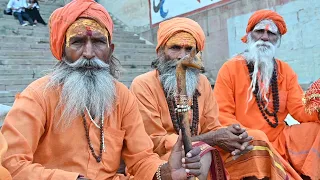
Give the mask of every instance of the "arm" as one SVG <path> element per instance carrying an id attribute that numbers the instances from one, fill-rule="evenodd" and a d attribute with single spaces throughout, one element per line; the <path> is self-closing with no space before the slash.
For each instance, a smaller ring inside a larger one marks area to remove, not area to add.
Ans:
<path id="1" fill-rule="evenodd" d="M 146 132 L 143 124 L 141 116 L 139 112 L 138 105 L 136 100 L 132 94 L 128 92 L 127 94 L 121 94 L 122 103 L 126 105 L 123 106 L 125 107 L 121 107 L 122 111 L 122 123 L 121 129 L 125 131 L 124 143 L 122 151 L 122 156 L 128 168 L 128 172 L 133 175 L 134 175 L 135 179 L 152 179 L 154 176 L 160 164 L 164 163 L 164 161 L 160 160 L 158 155 L 153 152 L 153 144 L 150 138 Z"/>
<path id="2" fill-rule="evenodd" d="M 8 169 L 14 179 L 23 179 L 27 180 L 42 179 L 77 179 L 79 173 L 69 172 L 57 169 L 48 169 L 37 163 L 33 163 L 33 154 L 36 152 L 38 144 L 42 136 L 45 132 L 46 116 L 46 109 L 44 105 L 44 100 L 40 98 L 32 88 L 29 87 L 20 94 L 16 96 L 15 102 L 11 110 L 6 117 L 4 125 L 1 130 L 8 143 L 8 150 L 4 157 L 2 162 L 4 167 Z"/>
<path id="3" fill-rule="evenodd" d="M 214 95 L 216 98 L 217 102 L 219 106 L 219 120 L 223 127 L 224 126 L 228 126 L 232 124 L 238 124 L 242 126 L 243 127 L 240 122 L 238 122 L 235 115 L 235 111 L 236 111 L 234 86 L 232 82 L 230 73 L 228 68 L 227 65 L 223 65 L 218 74 L 217 77 L 214 89 Z"/>
<path id="4" fill-rule="evenodd" d="M 131 86 L 131 90 L 138 100 L 138 104 L 139 108 L 147 134 L 148 134 L 153 142 L 154 146 L 154 152 L 164 159 L 168 159 L 172 147 L 176 142 L 179 136 L 175 133 L 169 134 L 163 126 L 162 121 L 160 114 L 158 105 L 155 101 L 153 96 L 147 86 L 141 83 L 134 81 Z"/>
<path id="5" fill-rule="evenodd" d="M 320 122 L 320 120 L 318 119 L 318 115 L 317 113 L 313 113 L 312 116 L 305 112 L 304 106 L 302 101 L 303 95 L 303 91 L 301 87 L 298 82 L 298 78 L 297 76 L 290 67 L 288 67 L 292 73 L 291 79 L 289 80 L 288 81 L 288 87 L 287 104 L 287 108 L 292 117 L 301 123 L 308 122 Z"/>

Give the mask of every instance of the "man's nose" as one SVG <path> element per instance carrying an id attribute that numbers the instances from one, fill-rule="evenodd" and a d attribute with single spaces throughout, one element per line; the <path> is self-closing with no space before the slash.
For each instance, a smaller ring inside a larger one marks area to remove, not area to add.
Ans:
<path id="1" fill-rule="evenodd" d="M 188 54 L 186 50 L 182 48 L 180 51 L 178 58 L 179 59 L 183 58 L 184 57 Z"/>
<path id="2" fill-rule="evenodd" d="M 261 37 L 260 39 L 264 41 L 268 41 L 269 40 L 269 36 L 267 32 L 268 31 L 264 31 L 264 32 Z"/>
<path id="3" fill-rule="evenodd" d="M 95 56 L 92 43 L 89 39 L 84 46 L 83 57 L 87 59 L 91 59 L 95 57 Z"/>

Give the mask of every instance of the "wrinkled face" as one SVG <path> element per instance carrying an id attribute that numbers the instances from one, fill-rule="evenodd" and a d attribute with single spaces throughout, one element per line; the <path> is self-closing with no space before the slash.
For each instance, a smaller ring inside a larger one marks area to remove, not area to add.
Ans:
<path id="1" fill-rule="evenodd" d="M 192 48 L 196 48 L 196 41 L 192 35 L 186 32 L 180 32 L 171 37 L 167 42 L 164 48 L 164 52 L 166 57 L 171 60 L 176 59 L 180 59 L 187 55 L 191 53 Z"/>
<path id="2" fill-rule="evenodd" d="M 255 42 L 260 40 L 265 42 L 269 42 L 273 44 L 274 45 L 276 45 L 280 37 L 277 26 L 270 20 L 263 20 L 255 26 L 255 27 L 251 33 L 251 36 L 252 38 Z"/>
<path id="3" fill-rule="evenodd" d="M 95 58 L 97 58 L 107 63 L 112 54 L 114 49 L 114 44 L 109 43 L 109 35 L 108 31 L 95 21 L 91 19 L 87 19 L 81 18 L 74 22 L 68 29 L 66 33 L 65 55 L 66 59 L 72 63 L 82 58 L 89 60 Z"/>

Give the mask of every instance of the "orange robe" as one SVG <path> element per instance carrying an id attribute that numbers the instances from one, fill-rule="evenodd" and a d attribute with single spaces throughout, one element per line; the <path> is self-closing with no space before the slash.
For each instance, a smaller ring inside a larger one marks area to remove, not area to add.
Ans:
<path id="1" fill-rule="evenodd" d="M 133 175 L 138 179 L 152 180 L 158 167 L 163 161 L 159 159 L 158 155 L 152 152 L 153 146 L 152 142 L 146 133 L 143 124 L 136 100 L 130 92 L 123 84 L 116 82 L 117 96 L 118 98 L 115 104 L 115 108 L 110 116 L 105 117 L 105 124 L 104 129 L 106 150 L 102 156 L 102 162 L 97 163 L 95 158 L 91 154 L 86 137 L 82 117 L 78 117 L 70 127 L 63 131 L 55 129 L 56 122 L 61 115 L 60 109 L 55 113 L 59 97 L 60 90 L 44 90 L 48 80 L 48 75 L 32 83 L 17 97 L 11 110 L 8 114 L 5 120 L 2 132 L 8 143 L 8 150 L 3 159 L 3 164 L 10 172 L 14 179 L 34 180 L 47 179 L 76 179 L 79 173 L 90 179 L 100 180 L 111 179 L 118 179 L 119 177 L 115 175 L 119 167 L 121 157 L 125 160 L 129 173 Z M 100 142 L 100 131 L 86 116 L 91 142 L 96 152 L 99 152 Z"/>
<path id="2" fill-rule="evenodd" d="M 244 127 L 263 131 L 267 136 L 273 146 L 285 160 L 289 161 L 298 172 L 309 176 L 315 180 L 320 180 L 320 126 L 317 114 L 309 115 L 305 113 L 302 101 L 303 90 L 299 87 L 297 76 L 287 63 L 277 60 L 279 96 L 280 105 L 278 114 L 279 124 L 276 128 L 271 128 L 262 116 L 254 97 L 249 103 L 247 103 L 248 89 L 251 82 L 245 59 L 241 56 L 237 56 L 228 61 L 223 65 L 218 74 L 214 89 L 214 94 L 219 105 L 219 119 L 222 124 L 226 126 L 235 123 L 239 123 Z M 301 124 L 299 125 L 287 126 L 284 121 L 289 112 L 294 119 L 298 120 Z M 273 107 L 272 96 L 269 99 L 268 109 L 273 111 Z M 274 117 L 267 116 L 273 123 Z"/>
<path id="3" fill-rule="evenodd" d="M 162 159 L 167 160 L 173 145 L 178 136 L 175 131 L 172 123 L 166 99 L 159 77 L 158 71 L 155 70 L 139 76 L 135 78 L 130 88 L 137 98 L 139 103 L 140 112 L 142 116 L 146 131 L 150 136 L 154 144 L 154 150 Z M 225 163 L 225 166 L 231 179 L 241 179 L 245 177 L 254 176 L 261 178 L 268 176 L 272 179 L 285 179 L 289 173 L 289 177 L 295 177 L 295 179 L 299 179 L 299 177 L 289 165 L 276 152 L 271 146 L 264 141 L 269 141 L 268 140 L 265 134 L 259 131 L 252 130 L 248 133 L 256 138 L 255 139 L 252 144 L 255 145 L 255 151 L 250 152 L 236 160 L 232 159 L 231 154 L 221 150 L 221 154 Z M 205 76 L 200 75 L 198 88 L 197 88 L 201 95 L 198 97 L 199 117 L 198 134 L 202 134 L 222 128 L 218 119 L 218 107 L 209 82 Z"/>
<path id="4" fill-rule="evenodd" d="M 0 133 L 0 160 L 2 159 L 3 155 L 7 150 L 8 146 L 6 141 L 1 132 Z M 10 180 L 12 179 L 10 174 L 1 164 L 0 162 L 0 180 Z"/>

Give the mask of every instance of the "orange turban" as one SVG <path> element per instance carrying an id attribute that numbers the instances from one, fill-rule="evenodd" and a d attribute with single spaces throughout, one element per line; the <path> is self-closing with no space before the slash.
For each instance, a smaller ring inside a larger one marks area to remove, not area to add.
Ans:
<path id="1" fill-rule="evenodd" d="M 49 23 L 50 31 L 50 45 L 51 51 L 53 55 L 56 59 L 61 60 L 64 46 L 65 38 L 66 31 L 70 25 L 74 23 L 78 18 L 89 18 L 93 19 L 99 23 L 99 24 L 107 29 L 110 35 L 110 41 L 111 41 L 113 29 L 113 22 L 109 14 L 102 5 L 98 4 L 93 0 L 72 0 L 71 2 L 62 7 L 55 10 L 50 17 Z"/>
<path id="2" fill-rule="evenodd" d="M 247 42 L 247 34 L 250 32 L 253 30 L 256 25 L 257 24 L 261 21 L 267 19 L 271 20 L 275 23 L 279 30 L 281 34 L 282 35 L 286 33 L 287 31 L 286 25 L 284 20 L 282 16 L 275 12 L 270 10 L 258 10 L 251 16 L 248 22 L 246 33 L 247 33 L 241 40 L 245 43 Z"/>
<path id="3" fill-rule="evenodd" d="M 156 49 L 157 53 L 160 47 L 166 44 L 169 39 L 175 34 L 182 31 L 190 33 L 195 39 L 197 43 L 197 49 L 201 51 L 204 49 L 205 41 L 205 35 L 200 25 L 196 22 L 188 18 L 184 18 L 179 17 L 168 20 L 167 20 L 159 24 L 159 28 L 157 34 L 157 39 L 158 43 Z"/>

